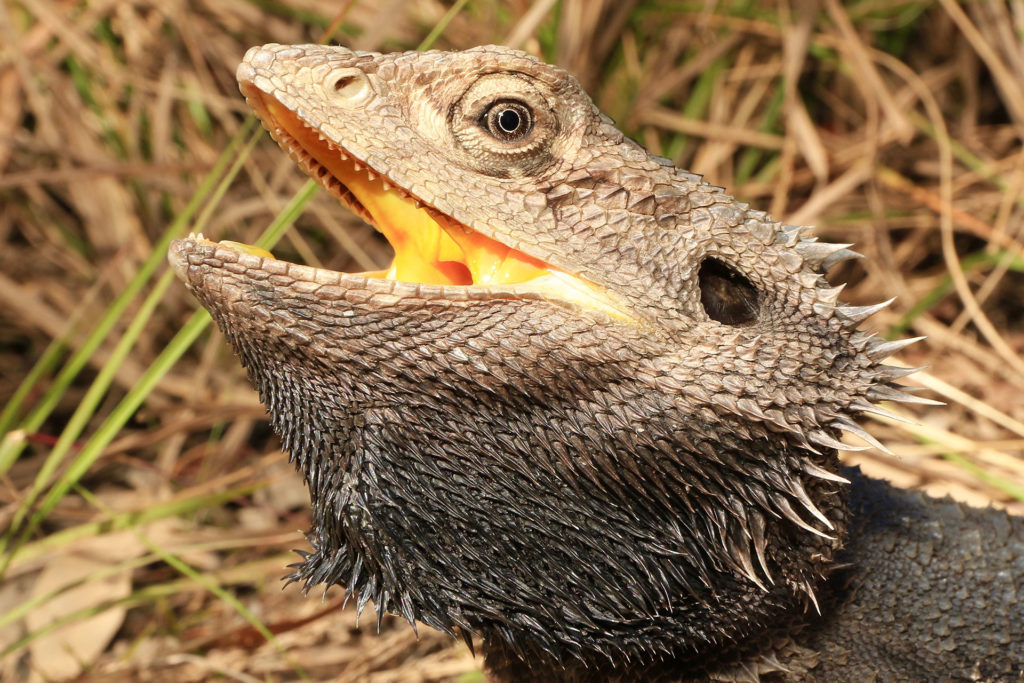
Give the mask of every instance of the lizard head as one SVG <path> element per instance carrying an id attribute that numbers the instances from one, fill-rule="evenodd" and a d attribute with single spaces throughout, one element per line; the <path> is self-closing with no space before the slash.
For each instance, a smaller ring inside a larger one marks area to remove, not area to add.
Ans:
<path id="1" fill-rule="evenodd" d="M 241 89 L 267 129 L 312 178 L 385 235 L 396 251 L 392 265 L 376 273 L 341 273 L 287 263 L 257 249 L 192 236 L 171 246 L 170 261 L 239 354 L 312 494 L 312 548 L 293 576 L 309 585 L 339 583 L 378 607 L 450 632 L 477 633 L 523 657 L 698 658 L 751 635 L 778 615 L 810 603 L 843 536 L 847 513 L 835 449 L 842 429 L 870 439 L 850 417 L 881 399 L 910 400 L 892 382 L 906 372 L 880 363 L 903 343 L 885 343 L 854 328 L 879 307 L 843 307 L 822 273 L 854 253 L 772 220 L 627 139 L 599 112 L 571 74 L 506 48 L 381 55 L 333 47 L 268 45 L 250 50 L 238 71 Z"/>

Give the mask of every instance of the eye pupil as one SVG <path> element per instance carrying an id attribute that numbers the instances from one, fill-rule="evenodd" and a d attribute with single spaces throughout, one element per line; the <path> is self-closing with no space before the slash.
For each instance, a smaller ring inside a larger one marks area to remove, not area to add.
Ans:
<path id="1" fill-rule="evenodd" d="M 480 120 L 480 125 L 494 137 L 502 141 L 511 142 L 522 140 L 530 134 L 534 125 L 533 112 L 524 102 L 506 100 L 497 102 L 491 105 Z"/>
<path id="2" fill-rule="evenodd" d="M 500 112 L 498 116 L 498 124 L 502 131 L 508 134 L 515 133 L 521 125 L 521 118 L 518 112 L 513 109 L 509 108 Z"/>

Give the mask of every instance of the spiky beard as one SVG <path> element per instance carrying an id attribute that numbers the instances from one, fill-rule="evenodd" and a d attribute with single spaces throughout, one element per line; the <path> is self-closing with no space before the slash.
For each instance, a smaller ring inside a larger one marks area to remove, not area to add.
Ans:
<path id="1" fill-rule="evenodd" d="M 372 600 L 380 616 L 387 611 L 467 639 L 477 633 L 522 657 L 577 658 L 585 662 L 697 658 L 757 631 L 782 614 L 812 603 L 845 528 L 845 496 L 834 452 L 816 454 L 794 445 L 790 439 L 732 419 L 703 424 L 654 395 L 634 397 L 645 417 L 642 430 L 614 429 L 595 438 L 578 405 L 540 406 L 523 401 L 463 405 L 456 411 L 430 403 L 406 406 L 398 423 L 391 411 L 361 413 L 359 428 L 338 429 L 338 452 L 309 454 L 297 415 L 274 411 L 274 423 L 305 475 L 313 500 L 312 551 L 290 577 L 310 588 L 320 584 L 344 586 L 360 611 Z M 277 405 L 310 406 L 306 396 Z"/>

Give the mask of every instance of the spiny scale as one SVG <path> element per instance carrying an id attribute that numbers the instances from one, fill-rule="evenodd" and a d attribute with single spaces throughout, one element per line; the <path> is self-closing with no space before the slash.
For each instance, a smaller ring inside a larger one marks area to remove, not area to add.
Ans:
<path id="1" fill-rule="evenodd" d="M 860 306 L 841 305 L 836 308 L 835 313 L 845 324 L 852 327 L 889 306 L 895 301 L 894 297 L 874 305 Z"/>

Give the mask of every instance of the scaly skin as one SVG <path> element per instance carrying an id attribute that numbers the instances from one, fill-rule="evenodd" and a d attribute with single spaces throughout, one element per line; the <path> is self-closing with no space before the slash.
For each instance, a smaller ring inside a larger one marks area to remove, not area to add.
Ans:
<path id="1" fill-rule="evenodd" d="M 1024 612 L 1016 593 L 1024 583 L 1022 520 L 901 493 L 838 467 L 839 430 L 867 436 L 850 418 L 881 400 L 915 400 L 891 383 L 906 372 L 880 362 L 900 347 L 855 330 L 877 307 L 843 307 L 821 273 L 854 253 L 804 237 L 622 137 L 568 73 L 507 48 L 379 55 L 326 47 L 269 45 L 251 50 L 238 70 L 243 91 L 270 131 L 307 171 L 395 241 L 410 236 L 400 227 L 420 214 L 408 203 L 359 193 L 363 166 L 424 205 L 455 239 L 512 249 L 500 268 L 517 273 L 553 272 L 566 290 L 542 278 L 465 286 L 443 279 L 475 268 L 427 258 L 418 266 L 399 251 L 392 276 L 415 268 L 421 283 L 298 267 L 253 251 L 191 237 L 173 244 L 169 259 L 239 354 L 310 490 L 313 507 L 312 550 L 293 575 L 308 586 L 339 583 L 376 607 L 451 633 L 483 637 L 487 669 L 498 680 L 863 680 L 1015 679 L 1024 675 Z M 510 101 L 520 109 L 501 126 L 533 120 L 507 137 L 493 123 Z"/>

